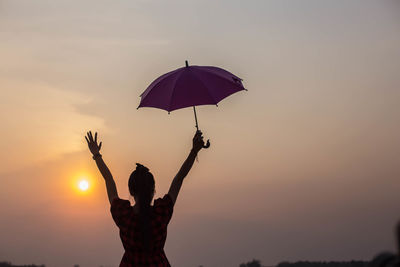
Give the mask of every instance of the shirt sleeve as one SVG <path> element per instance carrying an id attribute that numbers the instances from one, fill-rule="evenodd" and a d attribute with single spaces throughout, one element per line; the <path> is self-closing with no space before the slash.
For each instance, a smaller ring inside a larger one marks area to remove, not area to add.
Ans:
<path id="1" fill-rule="evenodd" d="M 173 213 L 173 202 L 171 197 L 169 194 L 165 194 L 163 198 L 156 199 L 154 203 L 156 213 L 162 216 L 167 224 L 168 223 L 169 223 Z"/>
<path id="2" fill-rule="evenodd" d="M 112 201 L 110 210 L 112 215 L 113 220 L 114 220 L 118 227 L 122 226 L 127 219 L 131 211 L 131 205 L 129 201 L 118 198 L 116 198 Z"/>

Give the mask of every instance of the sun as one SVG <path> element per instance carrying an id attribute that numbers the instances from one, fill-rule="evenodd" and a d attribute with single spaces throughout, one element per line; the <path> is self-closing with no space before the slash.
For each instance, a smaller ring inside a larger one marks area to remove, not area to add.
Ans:
<path id="1" fill-rule="evenodd" d="M 85 171 L 81 171 L 73 175 L 69 181 L 70 188 L 76 193 L 78 193 L 78 195 L 88 195 L 92 193 L 96 186 L 96 182 L 97 181 L 93 180 L 92 176 L 89 172 Z"/>
<path id="2" fill-rule="evenodd" d="M 78 184 L 78 186 L 81 191 L 85 191 L 89 189 L 89 182 L 87 180 L 83 179 L 84 180 L 80 180 Z"/>

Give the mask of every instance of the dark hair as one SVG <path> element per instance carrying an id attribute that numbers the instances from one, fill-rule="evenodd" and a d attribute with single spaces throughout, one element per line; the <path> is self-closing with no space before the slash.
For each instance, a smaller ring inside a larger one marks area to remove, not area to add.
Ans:
<path id="1" fill-rule="evenodd" d="M 151 243 L 152 237 L 150 215 L 151 217 L 151 207 L 150 205 L 154 195 L 155 187 L 155 183 L 153 175 L 150 173 L 148 168 L 136 162 L 136 170 L 131 173 L 128 183 L 130 194 L 140 201 L 136 202 L 139 206 L 139 210 L 140 226 L 142 234 L 142 242 L 144 249 L 148 251 L 151 250 Z"/>

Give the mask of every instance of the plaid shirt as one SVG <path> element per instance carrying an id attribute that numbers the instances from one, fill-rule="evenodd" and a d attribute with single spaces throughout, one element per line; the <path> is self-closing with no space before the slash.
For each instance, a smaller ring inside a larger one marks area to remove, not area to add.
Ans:
<path id="1" fill-rule="evenodd" d="M 151 221 L 152 241 L 151 241 L 153 249 L 149 252 L 144 251 L 142 242 L 139 237 L 141 236 L 140 229 L 140 224 L 138 220 L 138 215 L 133 213 L 133 209 L 129 201 L 117 198 L 112 201 L 111 208 L 111 212 L 113 219 L 120 230 L 120 237 L 124 247 L 125 252 L 120 264 L 120 267 L 170 267 L 170 265 L 165 254 L 164 249 L 167 233 L 167 226 L 171 218 L 173 211 L 173 203 L 171 197 L 167 194 L 162 198 L 154 199 L 154 206 L 152 206 Z"/>

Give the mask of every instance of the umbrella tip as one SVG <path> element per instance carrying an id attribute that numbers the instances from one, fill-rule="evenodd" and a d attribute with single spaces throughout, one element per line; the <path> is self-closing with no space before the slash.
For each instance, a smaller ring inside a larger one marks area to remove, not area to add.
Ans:
<path id="1" fill-rule="evenodd" d="M 189 67 L 188 61 L 186 59 L 185 61 L 186 67 Z"/>

